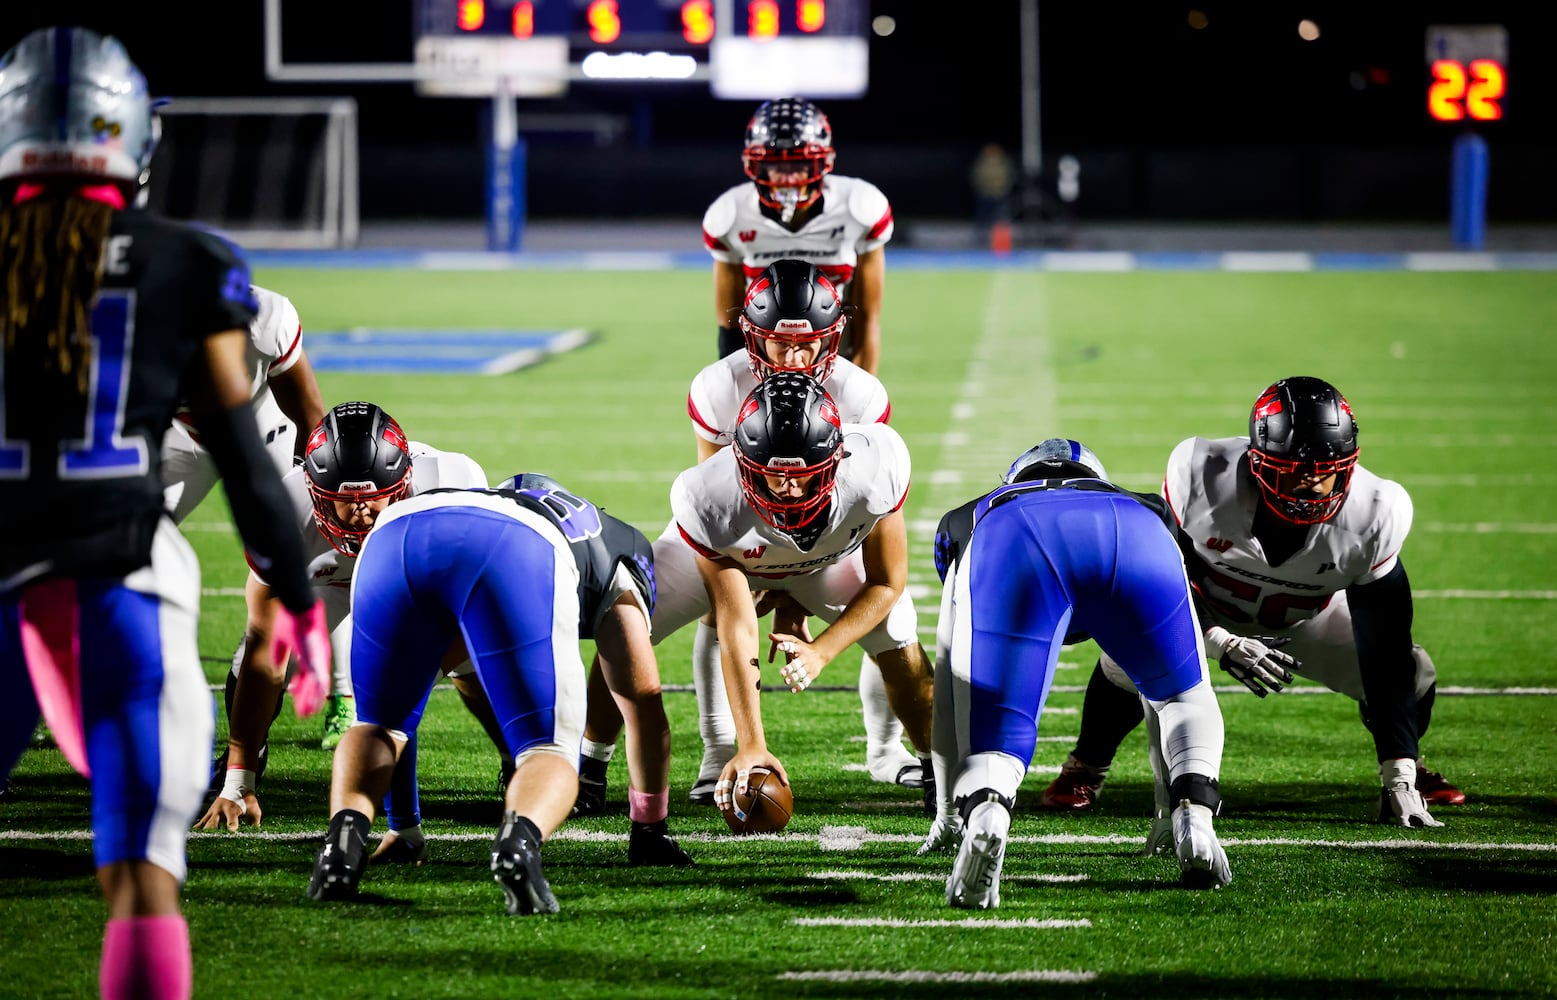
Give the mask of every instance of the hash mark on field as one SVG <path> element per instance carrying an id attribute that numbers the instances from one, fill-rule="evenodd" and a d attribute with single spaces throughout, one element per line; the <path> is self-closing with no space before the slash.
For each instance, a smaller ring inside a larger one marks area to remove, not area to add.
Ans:
<path id="1" fill-rule="evenodd" d="M 982 971 L 974 972 L 952 972 L 919 970 L 899 971 L 873 970 L 820 970 L 782 973 L 777 978 L 781 980 L 835 982 L 950 983 L 994 983 L 1017 982 L 1084 983 L 1095 980 L 1098 974 L 1092 971 L 1052 970 L 1022 970 L 1004 973 Z"/>
<path id="2" fill-rule="evenodd" d="M 861 871 L 823 871 L 808 873 L 807 878 L 819 880 L 857 880 L 893 882 L 945 881 L 945 875 L 925 872 L 906 872 L 883 874 Z M 1089 876 L 1085 874 L 1061 875 L 1057 874 L 1013 875 L 1007 874 L 1002 876 L 1003 881 L 1058 883 L 1074 883 L 1088 880 Z"/>
<path id="3" fill-rule="evenodd" d="M 1089 919 L 985 919 L 979 918 L 945 919 L 857 918 L 827 917 L 807 918 L 791 918 L 791 923 L 798 926 L 827 927 L 947 928 L 972 929 L 1072 929 L 1093 927 Z"/>

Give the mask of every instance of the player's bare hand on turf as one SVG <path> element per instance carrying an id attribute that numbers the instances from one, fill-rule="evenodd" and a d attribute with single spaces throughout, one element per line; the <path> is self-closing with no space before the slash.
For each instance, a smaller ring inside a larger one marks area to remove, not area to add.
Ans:
<path id="1" fill-rule="evenodd" d="M 417 867 L 425 865 L 427 858 L 426 840 L 415 842 L 404 839 L 394 830 L 388 830 L 380 840 L 369 860 L 373 863 L 408 863 Z"/>
<path id="2" fill-rule="evenodd" d="M 785 654 L 786 661 L 781 670 L 781 677 L 792 692 L 801 692 L 810 686 L 831 659 L 822 655 L 812 644 L 800 635 L 776 631 L 769 634 L 777 650 Z"/>
<path id="3" fill-rule="evenodd" d="M 776 774 L 784 786 L 791 784 L 782 763 L 764 747 L 758 750 L 738 752 L 725 766 L 716 785 L 714 794 L 716 806 L 727 811 L 731 806 L 732 794 L 746 795 L 749 786 L 750 772 L 754 767 L 764 767 Z"/>
<path id="4" fill-rule="evenodd" d="M 261 825 L 262 811 L 256 795 L 251 790 L 243 794 L 241 802 L 222 796 L 218 796 L 195 825 L 195 830 L 218 830 L 224 828 L 230 832 L 238 832 L 242 821 L 246 821 L 257 828 Z"/>

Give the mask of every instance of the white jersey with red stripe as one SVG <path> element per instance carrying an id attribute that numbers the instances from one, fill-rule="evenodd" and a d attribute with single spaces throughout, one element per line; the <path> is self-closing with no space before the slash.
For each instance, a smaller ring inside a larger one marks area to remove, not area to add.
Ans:
<path id="1" fill-rule="evenodd" d="M 888 243 L 894 230 L 891 208 L 886 196 L 873 184 L 858 178 L 829 174 L 823 178 L 820 210 L 797 231 L 792 231 L 762 211 L 755 185 L 749 182 L 733 186 L 717 198 L 706 211 L 703 222 L 703 242 L 716 261 L 742 265 L 748 282 L 778 259 L 801 259 L 816 265 L 842 291 L 853 276 L 858 257 Z"/>
<path id="2" fill-rule="evenodd" d="M 291 470 L 283 479 L 307 559 L 308 571 L 317 595 L 324 601 L 329 627 L 335 630 L 349 611 L 349 592 L 357 559 L 335 549 L 315 525 L 313 502 L 308 487 L 305 468 L 298 467 Z M 415 496 L 437 488 L 484 488 L 489 485 L 485 473 L 475 461 L 462 453 L 444 452 L 420 442 L 412 441 L 408 443 L 411 460 L 411 495 Z"/>
<path id="3" fill-rule="evenodd" d="M 803 552 L 787 534 L 766 523 L 748 504 L 742 492 L 734 449 L 725 449 L 678 476 L 671 489 L 672 514 L 682 538 L 695 551 L 709 558 L 727 557 L 742 566 L 749 575 L 779 577 L 813 572 L 835 563 L 857 550 L 879 521 L 902 507 L 909 488 L 911 467 L 908 449 L 899 434 L 885 423 L 844 425 L 844 459 L 840 462 L 824 529 L 815 543 Z"/>
<path id="4" fill-rule="evenodd" d="M 1357 465 L 1353 470 L 1347 499 L 1333 519 L 1310 527 L 1304 547 L 1274 567 L 1251 532 L 1255 512 L 1262 501 L 1259 487 L 1247 466 L 1248 438 L 1208 439 L 1196 437 L 1181 442 L 1169 456 L 1163 494 L 1197 557 L 1186 560 L 1192 584 L 1211 609 L 1234 631 L 1285 630 L 1312 618 L 1327 606 L 1337 592 L 1381 578 L 1393 569 L 1414 517 L 1412 503 L 1404 488 Z"/>
<path id="5" fill-rule="evenodd" d="M 299 314 L 293 304 L 286 296 L 253 284 L 252 289 L 259 306 L 256 317 L 249 327 L 249 337 L 246 352 L 245 367 L 251 374 L 251 403 L 258 416 L 272 400 L 269 378 L 293 367 L 301 357 L 301 324 Z M 188 427 L 190 421 L 187 407 L 180 406 L 175 418 Z"/>
<path id="6" fill-rule="evenodd" d="M 734 352 L 704 368 L 693 380 L 688 398 L 688 413 L 698 437 L 722 447 L 731 445 L 742 404 L 759 382 L 751 368 L 749 354 L 745 351 Z M 842 423 L 886 423 L 890 416 L 890 400 L 880 379 L 839 356 L 823 385 L 832 397 Z"/>

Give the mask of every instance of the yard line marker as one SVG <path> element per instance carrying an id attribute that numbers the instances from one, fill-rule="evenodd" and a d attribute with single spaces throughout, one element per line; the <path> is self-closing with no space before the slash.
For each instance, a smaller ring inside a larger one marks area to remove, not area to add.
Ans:
<path id="1" fill-rule="evenodd" d="M 1427 523 L 1422 525 L 1423 530 L 1436 533 L 1461 533 L 1484 534 L 1506 533 L 1523 534 L 1557 534 L 1557 522 L 1513 523 L 1474 522 L 1470 523 Z"/>
<path id="2" fill-rule="evenodd" d="M 815 971 L 786 972 L 778 975 L 777 979 L 792 981 L 815 981 L 841 983 L 865 982 L 974 984 L 1020 982 L 1069 983 L 1089 983 L 1097 978 L 1097 972 L 1077 970 L 1022 970 L 1004 973 L 981 971 L 976 972 L 855 970 L 819 970 Z"/>
<path id="3" fill-rule="evenodd" d="M 817 880 L 857 880 L 891 882 L 946 881 L 943 874 L 927 872 L 902 872 L 886 874 L 854 870 L 834 870 L 808 873 L 806 877 Z M 1007 874 L 1002 876 L 1003 881 L 1039 882 L 1046 883 L 1076 883 L 1089 880 L 1089 876 L 1085 874 L 1050 874 L 1016 875 Z"/>
<path id="4" fill-rule="evenodd" d="M 949 928 L 970 929 L 1083 929 L 1094 926 L 1089 919 L 1044 919 L 1034 918 L 1012 919 L 987 919 L 979 918 L 945 919 L 858 918 L 820 917 L 814 918 L 799 917 L 791 919 L 790 923 L 798 926 L 823 927 Z"/>

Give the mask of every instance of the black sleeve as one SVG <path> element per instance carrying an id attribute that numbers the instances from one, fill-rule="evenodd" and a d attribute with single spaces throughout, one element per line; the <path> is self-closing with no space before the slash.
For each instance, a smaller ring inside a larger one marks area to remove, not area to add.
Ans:
<path id="1" fill-rule="evenodd" d="M 197 424 L 203 439 L 218 469 L 235 522 L 253 563 L 285 607 L 297 614 L 308 609 L 315 600 L 306 569 L 305 555 L 296 532 L 292 510 L 278 474 L 265 451 L 258 434 L 251 405 L 246 403 L 223 412 L 197 414 Z"/>
<path id="2" fill-rule="evenodd" d="M 936 570 L 943 584 L 951 567 L 959 557 L 972 531 L 974 520 L 974 511 L 978 501 L 974 500 L 943 515 L 937 527 L 933 550 Z"/>
<path id="3" fill-rule="evenodd" d="M 1349 587 L 1347 593 L 1366 704 L 1379 760 L 1418 757 L 1416 680 L 1411 634 L 1413 611 L 1411 589 L 1403 564 L 1398 560 L 1393 570 L 1375 582 Z"/>

